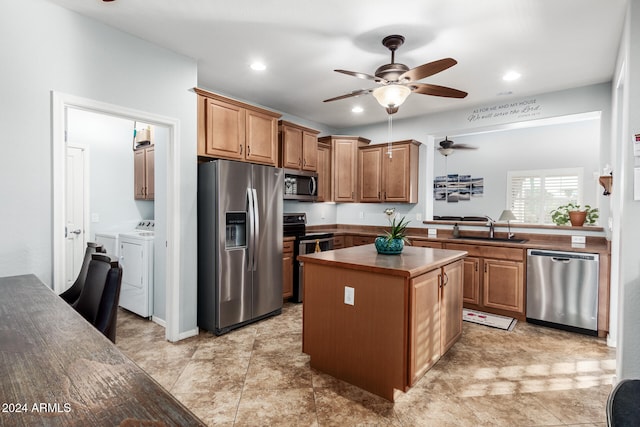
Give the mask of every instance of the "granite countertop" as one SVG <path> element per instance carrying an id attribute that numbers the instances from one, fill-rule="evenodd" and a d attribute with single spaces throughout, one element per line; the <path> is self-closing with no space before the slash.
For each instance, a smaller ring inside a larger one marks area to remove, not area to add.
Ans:
<path id="1" fill-rule="evenodd" d="M 412 278 L 453 262 L 466 256 L 467 252 L 463 251 L 425 248 L 406 246 L 400 255 L 382 255 L 377 253 L 375 245 L 371 244 L 303 255 L 298 256 L 298 261 L 328 265 L 357 270 L 368 271 L 390 275 L 401 276 Z"/>

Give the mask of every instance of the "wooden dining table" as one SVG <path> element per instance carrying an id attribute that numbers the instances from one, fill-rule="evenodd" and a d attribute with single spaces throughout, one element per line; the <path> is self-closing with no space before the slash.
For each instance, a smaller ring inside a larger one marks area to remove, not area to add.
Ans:
<path id="1" fill-rule="evenodd" d="M 125 355 L 120 350 L 33 274 L 0 278 L 0 405 L 0 426 L 205 426 L 203 422 Z"/>

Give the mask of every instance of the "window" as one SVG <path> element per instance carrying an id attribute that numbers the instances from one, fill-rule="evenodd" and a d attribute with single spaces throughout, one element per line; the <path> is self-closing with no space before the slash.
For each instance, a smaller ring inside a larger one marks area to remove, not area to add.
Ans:
<path id="1" fill-rule="evenodd" d="M 583 180 L 583 168 L 568 168 L 564 169 L 534 170 L 528 171 L 507 171 L 507 204 L 519 221 L 526 223 L 552 223 L 550 212 L 558 206 L 571 202 L 580 204 L 582 200 Z"/>

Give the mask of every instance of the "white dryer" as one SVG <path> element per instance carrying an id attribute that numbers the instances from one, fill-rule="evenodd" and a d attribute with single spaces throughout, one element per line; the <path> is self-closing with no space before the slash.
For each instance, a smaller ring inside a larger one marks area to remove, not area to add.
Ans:
<path id="1" fill-rule="evenodd" d="M 154 261 L 154 242 L 153 221 L 146 220 L 140 222 L 135 230 L 119 234 L 119 259 L 123 272 L 119 302 L 120 306 L 143 317 L 148 318 L 153 314 L 153 283 Z"/>

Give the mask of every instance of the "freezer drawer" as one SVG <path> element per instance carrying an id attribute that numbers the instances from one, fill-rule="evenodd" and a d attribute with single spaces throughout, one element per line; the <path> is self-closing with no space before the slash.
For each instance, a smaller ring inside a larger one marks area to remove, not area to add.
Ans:
<path id="1" fill-rule="evenodd" d="M 527 255 L 527 300 L 526 319 L 530 322 L 592 335 L 597 335 L 598 284 L 599 271 L 599 258 L 597 254 L 551 251 L 529 249 Z"/>

